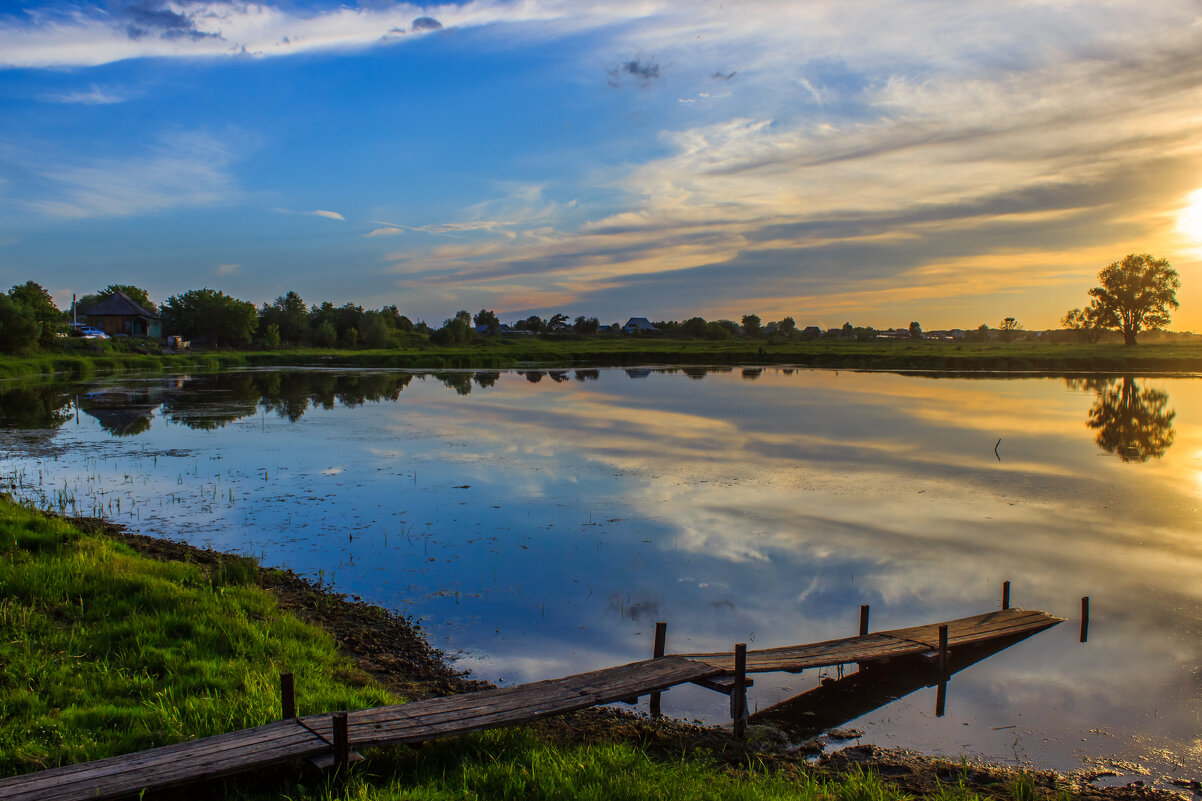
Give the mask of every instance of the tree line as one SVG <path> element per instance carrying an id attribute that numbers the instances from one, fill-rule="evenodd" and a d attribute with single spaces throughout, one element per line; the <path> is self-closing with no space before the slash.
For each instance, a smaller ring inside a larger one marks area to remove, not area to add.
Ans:
<path id="1" fill-rule="evenodd" d="M 245 347 L 390 348 L 425 342 L 442 345 L 466 344 L 479 336 L 498 333 L 503 327 L 496 313 L 484 308 L 474 315 L 462 309 L 436 329 L 402 315 L 394 304 L 371 310 L 350 302 L 338 307 L 328 301 L 309 306 L 294 290 L 260 306 L 205 287 L 170 297 L 159 307 L 143 288 L 118 283 L 77 299 L 75 309 L 59 310 L 49 292 L 32 280 L 0 294 L 0 351 L 8 354 L 53 348 L 77 309 L 82 313 L 120 292 L 163 320 L 165 332 L 211 347 Z M 1093 343 L 1108 329 L 1122 332 L 1126 345 L 1134 345 L 1139 331 L 1163 327 L 1170 322 L 1170 310 L 1178 308 L 1179 277 L 1166 260 L 1146 254 L 1130 254 L 1099 272 L 1099 286 L 1088 290 L 1091 301 L 1088 307 L 1071 309 L 1063 318 L 1063 325 Z M 739 323 L 727 319 L 707 320 L 698 316 L 681 321 L 663 320 L 651 323 L 660 335 L 713 341 L 742 337 L 778 342 L 831 333 L 808 329 L 800 330 L 792 316 L 765 324 L 757 314 L 746 314 Z M 535 315 L 516 321 L 508 330 L 538 334 L 590 336 L 614 331 L 617 326 L 602 326 L 598 318 L 557 313 L 545 319 Z M 855 327 L 849 322 L 832 332 L 839 337 L 864 341 L 876 338 L 880 332 L 871 327 Z M 1011 341 L 1022 332 L 1022 325 L 1012 316 L 1004 318 L 995 336 L 1003 341 Z M 965 334 L 968 341 L 994 338 L 987 325 Z M 924 333 L 915 320 L 903 334 L 918 340 Z"/>

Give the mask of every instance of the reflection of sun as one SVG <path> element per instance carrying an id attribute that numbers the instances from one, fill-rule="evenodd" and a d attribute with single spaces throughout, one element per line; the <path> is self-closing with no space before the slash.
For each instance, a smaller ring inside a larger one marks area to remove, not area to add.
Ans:
<path id="1" fill-rule="evenodd" d="M 1197 244 L 1202 246 L 1202 189 L 1198 189 L 1189 195 L 1188 202 L 1178 215 L 1177 225 L 1179 230 Z"/>

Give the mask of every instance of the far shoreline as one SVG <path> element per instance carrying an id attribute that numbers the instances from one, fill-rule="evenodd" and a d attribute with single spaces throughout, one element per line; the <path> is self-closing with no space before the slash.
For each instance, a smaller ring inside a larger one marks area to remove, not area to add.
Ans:
<path id="1" fill-rule="evenodd" d="M 1027 341 L 1006 343 L 896 342 L 821 340 L 776 343 L 743 340 L 718 342 L 644 337 L 624 338 L 545 337 L 514 339 L 499 337 L 461 346 L 427 346 L 377 350 L 295 349 L 267 350 L 217 350 L 164 353 L 144 343 L 125 341 L 56 353 L 0 358 L 0 378 L 78 377 L 139 371 L 220 370 L 243 368 L 313 367 L 414 370 L 463 369 L 485 370 L 518 369 L 625 368 L 655 366 L 772 367 L 819 368 L 937 374 L 1078 375 L 1103 373 L 1188 376 L 1202 373 L 1202 341 L 1151 342 L 1138 345 L 1037 342 Z"/>

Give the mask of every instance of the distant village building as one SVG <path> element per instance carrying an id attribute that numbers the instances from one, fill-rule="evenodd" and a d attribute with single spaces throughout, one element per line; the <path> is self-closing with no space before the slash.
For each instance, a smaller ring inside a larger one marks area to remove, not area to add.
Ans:
<path id="1" fill-rule="evenodd" d="M 494 327 L 486 323 L 474 326 L 474 331 L 478 334 L 482 335 L 497 334 L 529 334 L 534 332 L 526 331 L 519 331 L 504 323 L 500 323 Z"/>
<path id="2" fill-rule="evenodd" d="M 635 318 L 631 317 L 623 328 L 623 332 L 627 334 L 642 333 L 659 333 L 660 329 L 656 328 L 648 319 L 643 317 Z"/>
<path id="3" fill-rule="evenodd" d="M 802 335 L 806 337 L 821 337 L 823 332 L 819 326 L 808 326 L 803 330 Z"/>
<path id="4" fill-rule="evenodd" d="M 963 340 L 965 337 L 963 329 L 952 329 L 948 330 L 935 330 L 924 332 L 923 339 L 932 339 L 942 341 L 950 341 Z"/>
<path id="5" fill-rule="evenodd" d="M 159 316 L 147 310 L 122 291 L 116 291 L 114 294 L 83 312 L 89 323 L 110 335 L 122 335 L 153 338 L 158 339 L 162 337 L 162 322 Z"/>

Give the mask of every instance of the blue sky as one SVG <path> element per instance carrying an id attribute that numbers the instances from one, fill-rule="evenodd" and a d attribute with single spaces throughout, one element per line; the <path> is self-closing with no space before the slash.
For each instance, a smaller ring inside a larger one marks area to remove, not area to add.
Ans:
<path id="1" fill-rule="evenodd" d="M 752 3 L 485 1 L 456 4 L 112 1 L 100 3 L 19 3 L 0 6 L 0 281 L 43 283 L 60 302 L 115 282 L 142 285 L 157 299 L 205 285 L 259 303 L 293 289 L 307 300 L 397 305 L 409 316 L 436 324 L 459 309 L 494 308 L 506 320 L 531 313 L 664 318 L 792 315 L 800 324 L 974 326 L 1014 315 L 1029 328 L 1053 327 L 1066 309 L 1083 303 L 1100 267 L 1132 251 L 1168 257 L 1183 277 L 1178 329 L 1202 326 L 1202 137 L 1202 13 L 1190 0 L 1131 3 L 758 2 Z"/>

